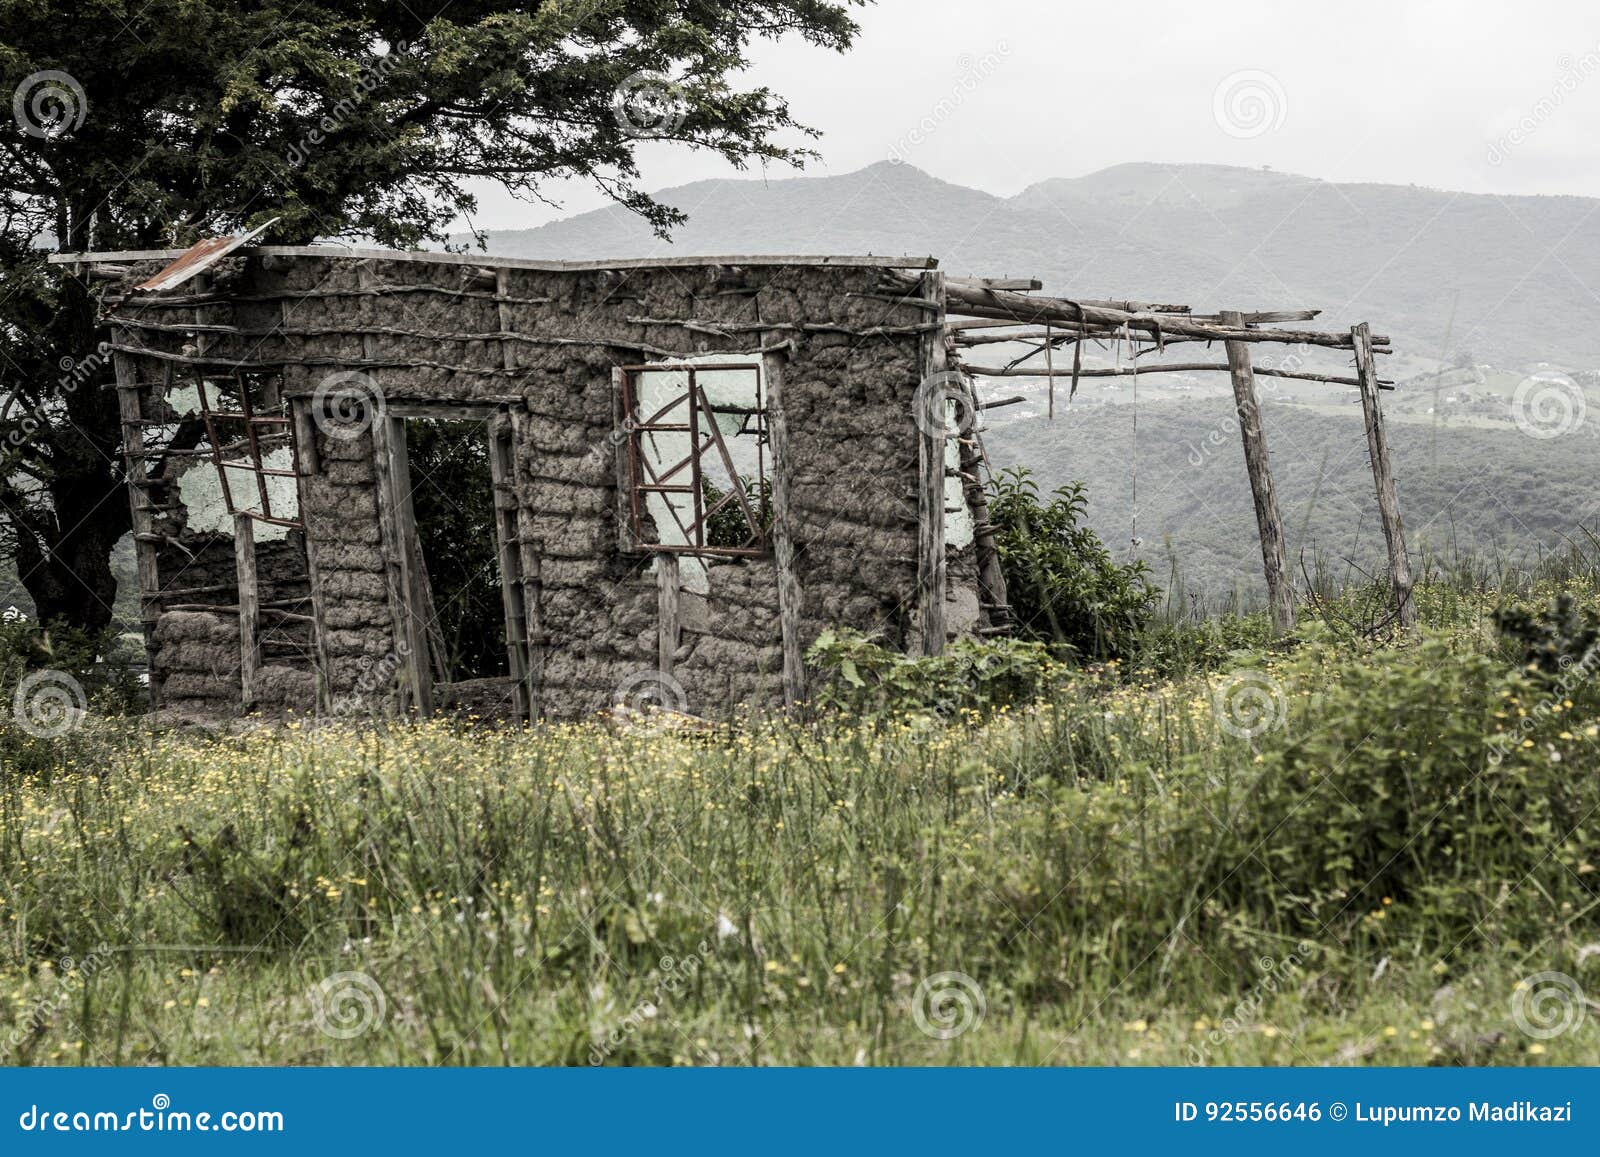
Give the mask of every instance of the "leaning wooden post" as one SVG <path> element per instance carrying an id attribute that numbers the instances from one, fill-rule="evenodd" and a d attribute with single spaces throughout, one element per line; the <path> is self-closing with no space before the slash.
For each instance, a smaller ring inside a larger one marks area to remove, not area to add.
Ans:
<path id="1" fill-rule="evenodd" d="M 259 630 L 260 618 L 260 600 L 252 515 L 240 512 L 234 514 L 234 530 L 238 599 L 238 617 L 241 645 L 241 701 L 246 710 L 253 706 L 258 695 L 262 653 Z"/>
<path id="2" fill-rule="evenodd" d="M 1288 572 L 1282 524 L 1277 503 L 1248 344 L 1242 341 L 1226 341 L 1225 345 L 1249 478 L 1255 506 L 1272 622 L 1275 634 L 1284 634 L 1295 628 L 1294 590 Z M 1240 328 L 1244 326 L 1243 314 L 1237 311 L 1225 311 L 1220 314 L 1221 325 Z"/>
<path id="3" fill-rule="evenodd" d="M 1391 577 L 1400 625 L 1408 627 L 1414 625 L 1417 615 L 1413 594 L 1413 584 L 1379 399 L 1379 388 L 1369 324 L 1360 322 L 1351 332 L 1370 457 L 1380 512 L 1387 545 Z"/>
<path id="4" fill-rule="evenodd" d="M 944 385 L 945 356 L 943 326 L 945 299 L 945 274 L 941 271 L 930 271 L 920 275 L 919 296 L 927 305 L 919 351 L 919 383 L 913 402 L 918 448 L 918 601 L 922 655 L 941 655 L 945 642 L 945 615 L 947 562 L 945 543 L 947 390 Z"/>

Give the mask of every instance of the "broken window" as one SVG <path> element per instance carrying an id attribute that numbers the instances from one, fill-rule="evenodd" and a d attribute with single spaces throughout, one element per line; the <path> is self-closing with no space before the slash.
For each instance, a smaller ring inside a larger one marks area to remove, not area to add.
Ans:
<path id="1" fill-rule="evenodd" d="M 758 364 L 698 363 L 687 361 L 630 367 L 622 371 L 624 420 L 629 488 L 628 512 L 635 543 L 652 552 L 728 557 L 766 554 L 771 523 L 771 457 L 761 370 Z"/>
<path id="2" fill-rule="evenodd" d="M 218 512 L 217 529 L 231 532 L 231 516 L 241 512 L 280 529 L 300 528 L 298 497 L 291 422 L 281 401 L 280 383 L 275 375 L 242 373 L 228 379 L 197 379 L 196 390 L 208 448 L 216 470 L 224 512 Z M 192 516 L 190 528 L 198 528 Z"/>

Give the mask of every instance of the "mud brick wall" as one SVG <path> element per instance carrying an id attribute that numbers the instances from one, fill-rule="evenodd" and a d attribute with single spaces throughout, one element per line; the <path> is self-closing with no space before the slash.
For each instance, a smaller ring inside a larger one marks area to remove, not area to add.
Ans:
<path id="1" fill-rule="evenodd" d="M 571 718 L 605 707 L 630 683 L 657 668 L 657 584 L 651 557 L 622 546 L 612 377 L 614 367 L 715 353 L 730 362 L 760 362 L 760 348 L 785 341 L 781 398 L 789 433 L 788 478 L 804 643 L 830 625 L 867 630 L 898 649 L 912 643 L 917 539 L 917 442 L 911 402 L 919 380 L 919 325 L 936 319 L 928 310 L 879 298 L 880 270 L 853 266 L 699 266 L 610 270 L 501 268 L 501 288 L 484 266 L 435 261 L 265 255 L 228 258 L 211 273 L 220 298 L 208 317 L 246 332 L 215 337 L 211 353 L 281 367 L 285 395 L 315 396 L 335 373 L 364 373 L 388 404 L 477 401 L 511 415 L 518 531 L 538 565 L 538 582 L 528 587 L 544 629 L 540 696 L 546 715 Z M 329 691 L 334 698 L 362 693 L 398 650 L 379 530 L 377 475 L 369 431 L 319 419 L 315 436 L 318 471 L 301 482 L 303 512 L 314 554 Z M 781 644 L 773 561 L 762 558 L 710 562 L 707 595 L 683 593 L 681 643 L 672 671 L 691 711 L 715 715 L 743 702 L 770 704 L 781 699 Z M 173 671 L 221 640 L 221 627 L 168 613 L 157 626 L 157 640 L 171 639 Z M 954 629 L 969 629 L 976 616 L 976 575 L 970 547 L 951 552 L 949 618 Z M 192 701 L 214 711 L 227 695 L 221 679 L 196 685 Z M 153 331 L 141 340 L 176 350 L 179 338 Z"/>

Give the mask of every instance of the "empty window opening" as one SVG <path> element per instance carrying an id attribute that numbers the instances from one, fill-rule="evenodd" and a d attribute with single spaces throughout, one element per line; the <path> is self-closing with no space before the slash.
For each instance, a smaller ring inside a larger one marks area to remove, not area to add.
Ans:
<path id="1" fill-rule="evenodd" d="M 418 608 L 426 624 L 434 681 L 452 683 L 508 676 L 509 666 L 490 452 L 489 424 L 482 420 L 406 418 L 405 443 L 409 465 L 412 513 L 422 562 Z"/>
<path id="2" fill-rule="evenodd" d="M 766 554 L 771 525 L 771 460 L 763 383 L 759 365 L 688 361 L 632 367 L 624 371 L 624 408 L 630 483 L 629 510 L 635 541 L 646 550 L 706 557 L 746 557 Z"/>

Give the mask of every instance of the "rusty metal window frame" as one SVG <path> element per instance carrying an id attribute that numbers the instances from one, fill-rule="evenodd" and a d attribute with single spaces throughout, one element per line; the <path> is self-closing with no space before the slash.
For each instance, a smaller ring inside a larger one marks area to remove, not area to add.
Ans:
<path id="1" fill-rule="evenodd" d="M 623 433 L 627 450 L 628 516 L 634 545 L 641 551 L 711 557 L 758 557 L 770 554 L 770 537 L 762 518 L 760 493 L 752 498 L 739 477 L 714 415 L 731 412 L 728 407 L 714 407 L 699 382 L 700 373 L 738 371 L 755 375 L 754 432 L 757 439 L 757 486 L 769 484 L 767 451 L 768 419 L 763 370 L 759 361 L 697 364 L 653 363 L 621 367 Z M 649 493 L 691 495 L 693 518 L 685 524 L 671 500 L 664 502 L 685 539 L 683 545 L 644 541 L 645 498 Z M 637 381 L 645 373 L 686 374 L 687 387 L 649 415 L 639 414 Z M 717 546 L 706 543 L 706 532 L 710 519 L 734 502 L 739 505 L 751 535 L 740 546 Z M 654 433 L 687 433 L 690 453 L 684 459 L 658 472 L 644 451 L 644 438 Z M 704 503 L 702 459 L 708 453 L 714 453 L 729 476 L 729 492 L 708 509 Z M 666 422 L 661 419 L 688 401 L 688 422 Z M 686 483 L 669 481 L 687 468 L 691 479 Z"/>

